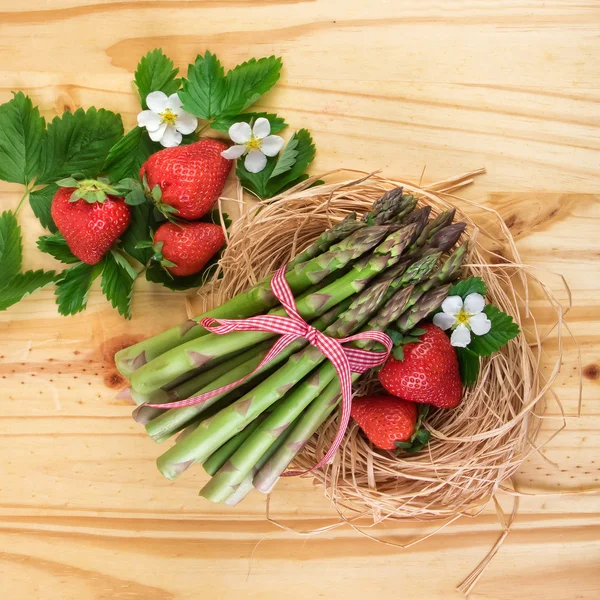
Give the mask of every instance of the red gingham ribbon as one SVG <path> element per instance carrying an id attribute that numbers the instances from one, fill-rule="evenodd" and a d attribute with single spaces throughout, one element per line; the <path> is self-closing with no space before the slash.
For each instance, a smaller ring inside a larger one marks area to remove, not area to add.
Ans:
<path id="1" fill-rule="evenodd" d="M 342 414 L 337 434 L 330 448 L 321 461 L 307 472 L 320 467 L 327 463 L 334 455 L 341 443 L 349 421 L 352 402 L 352 372 L 362 373 L 384 363 L 388 357 L 393 345 L 391 338 L 385 333 L 378 331 L 368 331 L 344 338 L 335 339 L 327 336 L 304 321 L 298 311 L 290 288 L 285 278 L 286 267 L 283 267 L 274 273 L 271 283 L 271 289 L 289 316 L 262 315 L 240 320 L 205 318 L 200 321 L 201 325 L 212 333 L 220 335 L 236 331 L 260 331 L 276 333 L 282 336 L 273 346 L 253 372 L 235 382 L 196 396 L 180 401 L 163 404 L 149 404 L 148 406 L 159 408 L 179 408 L 198 404 L 237 387 L 274 358 L 291 343 L 301 337 L 320 350 L 332 363 L 340 380 L 342 396 Z M 374 340 L 385 346 L 387 352 L 374 352 L 351 348 L 346 348 L 342 344 L 358 340 Z M 283 475 L 298 475 L 302 472 L 288 472 Z"/>

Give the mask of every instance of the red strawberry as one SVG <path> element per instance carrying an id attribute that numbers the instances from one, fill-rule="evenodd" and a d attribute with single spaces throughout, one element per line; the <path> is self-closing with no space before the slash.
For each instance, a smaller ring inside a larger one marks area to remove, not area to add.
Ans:
<path id="1" fill-rule="evenodd" d="M 128 227 L 130 222 L 130 210 L 122 198 L 107 194 L 102 191 L 103 184 L 89 180 L 81 182 L 78 188 L 72 187 L 61 187 L 56 193 L 52 201 L 51 210 L 52 217 L 59 231 L 65 239 L 72 253 L 87 264 L 97 264 L 112 245 Z M 74 193 L 79 194 L 80 198 L 71 202 L 71 198 Z"/>
<path id="2" fill-rule="evenodd" d="M 222 227 L 211 223 L 199 222 L 175 224 L 167 221 L 159 227 L 154 236 L 154 245 L 162 243 L 158 250 L 162 259 L 167 261 L 164 266 L 173 276 L 185 276 L 194 274 L 200 271 L 212 257 L 226 243 Z"/>
<path id="3" fill-rule="evenodd" d="M 441 408 L 454 408 L 460 404 L 462 397 L 462 385 L 456 353 L 447 335 L 437 326 L 429 323 L 418 326 L 427 332 L 420 337 L 420 342 L 412 342 L 404 345 L 404 360 L 398 360 L 391 356 L 379 373 L 379 380 L 388 392 L 414 402 L 426 403 Z"/>
<path id="4" fill-rule="evenodd" d="M 408 442 L 414 434 L 417 420 L 417 408 L 416 404 L 391 396 L 367 396 L 353 400 L 351 415 L 371 442 L 380 449 L 393 450 L 397 448 L 396 442 Z"/>
<path id="5" fill-rule="evenodd" d="M 229 147 L 226 143 L 213 139 L 206 139 L 189 145 L 164 149 L 152 155 L 141 167 L 140 178 L 146 177 L 150 191 L 157 185 L 163 193 L 159 203 L 175 209 L 175 215 L 184 219 L 193 220 L 200 219 L 211 210 L 221 193 L 233 162 L 222 157 L 220 153 Z"/>

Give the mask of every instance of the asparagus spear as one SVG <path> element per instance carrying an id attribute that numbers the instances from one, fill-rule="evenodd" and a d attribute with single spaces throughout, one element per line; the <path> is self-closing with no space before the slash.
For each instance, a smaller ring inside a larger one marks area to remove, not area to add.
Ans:
<path id="1" fill-rule="evenodd" d="M 206 472 L 211 476 L 215 474 L 227 461 L 244 442 L 258 427 L 265 419 L 267 415 L 261 415 L 255 419 L 245 428 L 234 436 L 218 449 L 204 462 L 203 466 Z"/>
<path id="2" fill-rule="evenodd" d="M 203 403 L 181 408 L 176 408 L 165 411 L 146 425 L 147 433 L 156 441 L 164 439 L 186 423 L 193 419 L 214 403 L 218 401 L 228 393 L 223 393 Z M 211 380 L 201 389 L 193 393 L 199 395 L 232 383 L 253 372 L 262 361 L 268 350 L 257 353 L 256 347 L 245 352 L 247 360 L 236 367 L 225 372 L 219 377 Z M 300 339 L 291 344 L 287 348 L 255 374 L 250 376 L 244 385 L 252 381 L 263 373 L 282 363 L 293 354 L 306 346 L 307 340 Z M 313 322 L 312 326 L 321 330 L 332 324 L 350 305 L 350 301 L 344 301 Z"/>
<path id="3" fill-rule="evenodd" d="M 203 462 L 218 448 L 279 399 L 291 388 L 323 361 L 325 357 L 317 348 L 310 346 L 289 358 L 286 364 L 243 397 L 207 421 L 203 422 L 189 437 L 174 446 L 158 458 L 157 463 L 159 469 L 167 479 L 174 479 L 195 462 Z M 356 321 L 348 320 L 346 316 L 364 321 L 378 305 L 389 286 L 385 281 L 367 288 L 339 319 L 324 332 L 329 335 L 333 330 L 345 336 L 357 330 Z M 360 307 L 360 313 L 356 314 L 355 307 Z"/>
<path id="4" fill-rule="evenodd" d="M 285 444 L 280 447 L 254 478 L 254 487 L 263 492 L 269 492 L 285 470 L 311 437 L 336 407 L 341 396 L 339 381 L 334 378 L 327 386 L 322 393 L 307 409 L 289 433 Z M 403 331 L 407 331 L 411 329 L 420 321 L 438 308 L 448 293 L 449 285 L 445 285 L 428 292 L 420 298 L 418 302 L 406 312 L 406 317 L 396 325 Z M 359 379 L 360 374 L 353 374 L 353 380 Z"/>
<path id="5" fill-rule="evenodd" d="M 250 289 L 218 307 L 182 324 L 120 351 L 115 356 L 115 362 L 118 369 L 125 377 L 130 378 L 133 372 L 154 358 L 179 345 L 209 333 L 197 323 L 204 317 L 229 318 L 242 318 L 256 315 L 266 311 L 277 303 L 271 294 L 269 285 L 272 278 L 268 277 Z M 308 288 L 315 281 L 308 277 L 303 279 L 302 274 L 310 271 L 313 259 L 317 258 L 327 250 L 334 253 L 346 250 L 354 244 L 355 238 L 348 238 L 367 225 L 365 221 L 377 225 L 383 225 L 402 208 L 402 189 L 399 193 L 387 194 L 375 202 L 372 210 L 364 221 L 356 221 L 355 215 L 350 215 L 325 232 L 305 250 L 293 259 L 288 266 L 291 275 L 286 277 L 295 295 Z M 292 281 L 292 271 L 300 281 Z M 337 247 L 330 246 L 337 242 Z"/>
<path id="6" fill-rule="evenodd" d="M 139 369 L 132 374 L 131 383 L 132 387 L 139 392 L 148 393 L 163 386 L 170 381 L 191 369 L 196 368 L 202 364 L 207 365 L 212 361 L 230 353 L 234 350 L 238 351 L 268 339 L 275 334 L 268 332 L 232 332 L 225 336 L 211 334 L 184 344 L 165 353 Z M 411 240 L 415 230 L 415 224 L 401 228 L 392 233 L 368 256 L 355 263 L 352 269 L 337 280 L 316 293 L 300 299 L 297 303 L 298 312 L 306 319 L 314 318 L 349 297 L 362 290 L 374 276 L 399 262 L 402 253 Z M 283 316 L 287 313 L 282 309 L 270 311 L 270 314 Z"/>
<path id="7" fill-rule="evenodd" d="M 431 239 L 433 235 L 446 226 L 451 225 L 455 215 L 455 210 L 454 208 L 450 210 L 442 212 L 425 227 L 417 239 L 410 252 L 413 254 L 419 251 L 419 249 L 425 245 L 427 241 Z"/>
<path id="8" fill-rule="evenodd" d="M 235 506 L 245 498 L 254 488 L 253 483 L 253 479 L 257 472 L 266 465 L 275 453 L 285 442 L 287 438 L 287 434 L 292 430 L 299 418 L 288 428 L 288 430 L 278 437 L 269 449 L 256 464 L 249 475 L 236 487 L 231 495 L 222 503 L 228 506 Z"/>
<path id="9" fill-rule="evenodd" d="M 251 471 L 253 467 L 279 436 L 289 427 L 292 422 L 325 388 L 336 376 L 336 371 L 331 362 L 324 362 L 311 377 L 297 386 L 280 402 L 274 408 L 273 412 L 256 429 L 206 485 L 199 494 L 212 502 L 222 502 L 227 498 Z M 394 294 L 379 312 L 364 329 L 383 331 L 400 316 L 411 294 L 413 288 L 409 287 Z"/>

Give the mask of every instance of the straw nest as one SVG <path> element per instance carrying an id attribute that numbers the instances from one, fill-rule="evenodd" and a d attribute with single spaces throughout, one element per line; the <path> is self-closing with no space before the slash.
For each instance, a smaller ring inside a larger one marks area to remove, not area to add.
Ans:
<path id="1" fill-rule="evenodd" d="M 369 515 L 377 522 L 387 518 L 446 519 L 460 515 L 473 515 L 482 509 L 536 447 L 536 438 L 540 422 L 538 407 L 558 372 L 561 359 L 561 342 L 554 367 L 544 378 L 540 365 L 543 339 L 528 306 L 531 286 L 536 287 L 537 303 L 541 297 L 556 313 L 559 335 L 562 323 L 562 308 L 550 292 L 522 262 L 510 232 L 497 211 L 462 199 L 450 193 L 472 181 L 478 171 L 420 188 L 407 182 L 389 180 L 377 175 L 352 172 L 353 179 L 306 188 L 315 181 L 311 179 L 267 203 L 246 205 L 229 234 L 229 242 L 220 262 L 220 271 L 212 282 L 212 301 L 220 302 L 245 289 L 285 263 L 326 229 L 352 211 L 364 213 L 384 191 L 399 185 L 418 197 L 421 205 L 430 204 L 433 215 L 453 205 L 457 210 L 457 219 L 468 223 L 464 237 L 470 240 L 469 255 L 465 263 L 464 276 L 481 276 L 489 288 L 488 300 L 513 317 L 523 332 L 493 357 L 483 360 L 478 383 L 466 391 L 462 404 L 454 410 L 438 410 L 431 412 L 426 424 L 431 434 L 431 443 L 419 454 L 398 456 L 374 448 L 353 422 L 332 465 L 311 472 L 345 521 Z M 296 461 L 297 468 L 309 469 L 324 455 L 337 431 L 339 417 L 335 414 L 311 440 Z M 375 376 L 360 382 L 357 394 L 379 389 Z"/>

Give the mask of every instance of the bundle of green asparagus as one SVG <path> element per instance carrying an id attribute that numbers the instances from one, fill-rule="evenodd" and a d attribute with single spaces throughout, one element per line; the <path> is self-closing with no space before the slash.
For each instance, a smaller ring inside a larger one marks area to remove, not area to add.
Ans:
<path id="1" fill-rule="evenodd" d="M 115 359 L 120 372 L 130 379 L 130 396 L 138 405 L 133 416 L 156 442 L 164 442 L 177 434 L 174 444 L 157 459 L 158 468 L 166 478 L 174 479 L 194 463 L 201 463 L 212 478 L 200 493 L 209 500 L 234 505 L 254 489 L 269 491 L 307 441 L 336 407 L 340 398 L 340 383 L 334 367 L 319 350 L 302 338 L 295 341 L 257 371 L 276 339 L 276 334 L 265 331 L 237 331 L 218 336 L 200 326 L 201 318 L 240 319 L 262 314 L 285 315 L 270 287 L 270 276 L 246 292 L 194 319 L 118 352 Z M 448 293 L 449 283 L 458 276 L 467 249 L 465 244 L 452 251 L 466 225 L 453 222 L 454 210 L 447 211 L 430 220 L 430 207 L 417 209 L 417 199 L 397 188 L 384 194 L 360 220 L 354 213 L 331 228 L 289 263 L 285 275 L 302 318 L 329 337 L 341 338 L 363 331 L 409 331 L 438 308 Z M 243 382 L 230 390 L 190 406 L 169 409 L 152 406 L 198 396 L 245 378 Z M 353 342 L 356 348 L 378 351 L 383 348 L 375 341 Z M 361 375 L 353 373 L 353 382 Z"/>

